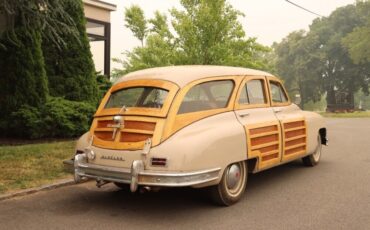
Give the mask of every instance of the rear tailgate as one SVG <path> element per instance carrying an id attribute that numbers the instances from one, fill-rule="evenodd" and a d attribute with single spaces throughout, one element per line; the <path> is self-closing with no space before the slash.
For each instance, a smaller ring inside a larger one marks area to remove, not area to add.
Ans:
<path id="1" fill-rule="evenodd" d="M 136 150 L 143 149 L 145 141 L 151 138 L 153 147 L 160 143 L 165 122 L 172 102 L 179 88 L 177 85 L 168 81 L 158 80 L 144 80 L 132 80 L 120 82 L 111 88 L 102 101 L 95 115 L 90 131 L 93 135 L 93 146 L 109 149 L 120 150 Z M 143 103 L 150 100 L 148 94 L 145 94 L 145 89 L 153 89 L 156 88 L 167 92 L 165 97 L 161 98 L 161 105 L 156 107 Z M 127 105 L 126 96 L 132 99 L 133 95 L 128 91 L 136 89 L 142 89 L 144 89 L 143 93 L 138 93 L 134 99 L 130 101 L 131 105 Z M 119 118 L 121 122 L 114 121 L 115 116 Z M 115 103 L 109 103 L 112 97 Z M 116 95 L 123 94 L 117 99 Z"/>

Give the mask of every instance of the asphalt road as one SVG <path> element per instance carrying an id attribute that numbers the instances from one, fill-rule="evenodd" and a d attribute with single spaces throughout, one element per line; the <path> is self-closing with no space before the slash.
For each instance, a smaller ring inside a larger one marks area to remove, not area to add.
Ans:
<path id="1" fill-rule="evenodd" d="M 240 202 L 228 208 L 214 206 L 205 198 L 203 193 L 192 189 L 174 189 L 142 194 L 131 194 L 118 189 L 113 185 L 107 185 L 99 190 L 93 183 L 88 183 L 66 187 L 0 202 L 0 229 L 166 229 L 326 229 L 370 229 L 370 119 L 331 119 L 327 121 L 329 132 L 330 146 L 325 148 L 320 164 L 312 168 L 306 168 L 298 161 L 262 172 L 254 175 L 250 175 L 245 196 Z"/>

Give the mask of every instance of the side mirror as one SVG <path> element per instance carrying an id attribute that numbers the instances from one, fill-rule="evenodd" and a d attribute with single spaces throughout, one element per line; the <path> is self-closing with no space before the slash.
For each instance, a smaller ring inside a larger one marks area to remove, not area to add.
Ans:
<path id="1" fill-rule="evenodd" d="M 295 95 L 294 104 L 299 105 L 300 105 L 301 101 L 302 101 L 301 98 L 300 94 L 297 94 Z"/>

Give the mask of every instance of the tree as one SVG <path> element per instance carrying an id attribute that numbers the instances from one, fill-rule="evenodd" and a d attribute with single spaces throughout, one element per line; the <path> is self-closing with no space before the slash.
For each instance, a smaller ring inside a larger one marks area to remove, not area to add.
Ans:
<path id="1" fill-rule="evenodd" d="M 38 31 L 42 34 L 43 38 L 53 43 L 58 47 L 66 44 L 60 36 L 67 34 L 77 37 L 77 31 L 73 20 L 66 12 L 66 11 L 62 5 L 62 1 L 58 0 L 0 0 L 0 16 L 3 15 L 3 19 L 6 27 L 4 31 L 0 31 L 0 36 L 5 37 L 11 42 L 15 43 L 22 39 L 17 39 L 19 34 L 14 31 L 20 24 L 23 25 L 23 33 L 31 33 L 34 31 Z M 2 48 L 6 48 L 3 43 Z"/>
<path id="2" fill-rule="evenodd" d="M 369 41 L 370 35 L 370 23 L 369 26 L 359 27 L 354 29 L 354 31 L 349 34 L 343 39 L 343 43 L 346 48 L 347 48 L 351 58 L 352 59 L 354 63 L 358 64 L 367 62 L 370 63 L 370 39 Z"/>
<path id="3" fill-rule="evenodd" d="M 147 22 L 145 18 L 143 10 L 138 6 L 134 5 L 129 8 L 125 8 L 125 22 L 126 22 L 125 26 L 127 27 L 133 32 L 134 36 L 140 40 L 142 47 L 144 44 L 144 39 L 146 35 L 147 31 Z"/>
<path id="4" fill-rule="evenodd" d="M 356 65 L 351 59 L 346 49 L 342 45 L 342 39 L 354 30 L 354 29 L 362 24 L 361 15 L 358 14 L 356 10 L 356 5 L 348 5 L 334 11 L 328 18 L 316 19 L 310 27 L 310 31 L 309 36 L 315 36 L 319 42 L 316 47 L 315 52 L 311 55 L 317 55 L 321 57 L 323 69 L 321 73 L 323 85 L 327 94 L 327 100 L 328 106 L 337 104 L 336 92 L 341 92 L 346 94 L 350 104 L 354 105 L 354 92 L 361 88 L 363 92 L 368 93 L 369 75 L 366 66 Z"/>
<path id="5" fill-rule="evenodd" d="M 349 53 L 351 58 L 355 64 L 370 63 L 370 1 L 358 1 L 356 4 L 356 12 L 361 18 L 362 25 L 357 27 L 350 33 L 343 38 L 342 43 Z"/>
<path id="6" fill-rule="evenodd" d="M 9 129 L 11 124 L 17 122 L 12 120 L 11 115 L 12 113 L 17 111 L 20 107 L 25 105 L 37 107 L 45 103 L 48 92 L 47 80 L 44 68 L 44 62 L 41 47 L 41 36 L 39 31 L 28 32 L 22 24 L 12 31 L 16 36 L 17 40 L 16 44 L 11 40 L 7 38 L 2 38 L 1 43 L 5 45 L 6 49 L 0 52 L 0 67 L 1 71 L 0 84 L 1 97 L 0 98 L 0 134 L 6 136 L 10 134 L 10 131 L 16 132 L 18 131 Z"/>
<path id="7" fill-rule="evenodd" d="M 50 95 L 57 97 L 63 97 L 68 100 L 77 101 L 86 101 L 96 103 L 98 99 L 98 92 L 94 65 L 85 26 L 86 22 L 83 11 L 83 4 L 81 0 L 63 0 L 63 6 L 69 17 L 74 20 L 78 33 L 78 40 L 73 36 L 67 34 L 61 37 L 66 43 L 66 45 L 60 48 L 52 43 L 47 41 L 43 43 L 43 50 L 45 58 L 46 70 L 48 76 Z"/>
<path id="8" fill-rule="evenodd" d="M 75 136 L 87 131 L 91 116 L 94 111 L 96 100 L 99 96 L 97 92 L 96 79 L 85 29 L 85 20 L 83 14 L 82 1 L 66 0 L 0 0 L 0 17 L 5 20 L 5 30 L 0 31 L 0 67 L 1 71 L 0 86 L 1 95 L 0 100 L 0 136 L 29 138 L 52 137 L 62 137 Z M 61 97 L 50 97 L 48 90 L 48 82 L 45 69 L 45 58 L 48 65 L 47 71 L 50 76 L 50 90 L 52 95 Z M 109 83 L 100 78 L 101 92 Z M 68 101 L 62 97 L 68 98 L 74 100 L 85 100 L 89 102 Z M 41 51 L 43 46 L 45 53 Z"/>
<path id="9" fill-rule="evenodd" d="M 321 79 L 320 74 L 321 69 L 320 68 L 321 61 L 319 57 L 311 54 L 317 45 L 316 40 L 311 37 L 307 37 L 307 31 L 302 30 L 291 33 L 278 44 L 276 43 L 272 46 L 276 55 L 275 67 L 278 75 L 280 75 L 284 81 L 292 97 L 294 94 L 299 93 L 301 100 L 301 108 L 304 109 L 304 105 L 311 100 L 315 102 L 319 100 L 323 91 L 320 83 Z"/>
<path id="10" fill-rule="evenodd" d="M 265 69 L 266 65 L 263 61 L 263 56 L 269 49 L 257 43 L 255 38 L 247 38 L 242 26 L 237 18 L 244 16 L 242 13 L 236 10 L 225 0 L 180 0 L 184 10 L 172 9 L 170 11 L 172 31 L 168 25 L 166 15 L 156 12 L 153 19 L 146 20 L 144 16 L 140 16 L 138 20 L 126 21 L 128 26 L 139 40 L 146 41 L 143 46 L 134 48 L 132 52 L 125 52 L 126 58 L 125 60 L 114 59 L 123 65 L 123 69 L 114 69 L 114 76 L 119 76 L 125 73 L 141 69 L 159 66 L 200 64 L 209 65 L 220 65 L 241 66 L 261 69 Z M 142 25 L 140 33 L 136 33 L 132 28 L 138 28 L 138 24 Z M 132 12 L 132 7 L 125 11 Z"/>
<path id="11" fill-rule="evenodd" d="M 370 78 L 370 65 L 362 63 L 356 63 L 349 54 L 347 48 L 342 44 L 353 43 L 350 36 L 355 36 L 356 30 L 364 25 L 364 21 L 369 21 L 369 10 L 359 11 L 359 2 L 355 5 L 350 5 L 336 9 L 329 17 L 315 19 L 310 26 L 308 34 L 296 32 L 291 34 L 279 44 L 276 45 L 277 59 L 277 68 L 282 75 L 287 75 L 288 83 L 298 87 L 303 95 L 303 102 L 311 99 L 316 101 L 325 91 L 327 94 L 327 101 L 328 107 L 333 106 L 338 106 L 339 94 L 344 95 L 347 101 L 347 105 L 353 106 L 345 109 L 353 109 L 354 101 L 354 93 L 360 89 L 368 95 Z"/>

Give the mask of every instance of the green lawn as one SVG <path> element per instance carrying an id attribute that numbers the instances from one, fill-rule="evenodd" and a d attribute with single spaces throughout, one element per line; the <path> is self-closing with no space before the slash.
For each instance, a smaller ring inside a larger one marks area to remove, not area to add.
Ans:
<path id="1" fill-rule="evenodd" d="M 370 117 L 370 111 L 355 111 L 357 112 L 347 113 L 330 113 L 324 112 L 320 113 L 321 115 L 325 117 L 340 118 L 359 118 Z"/>
<path id="2" fill-rule="evenodd" d="M 57 142 L 37 144 L 31 144 L 15 146 L 0 146 L 0 194 L 15 190 L 24 189 L 38 186 L 53 182 L 58 179 L 70 177 L 71 176 L 63 171 L 63 165 L 62 161 L 71 157 L 74 151 L 75 141 L 66 141 L 62 142 Z"/>

